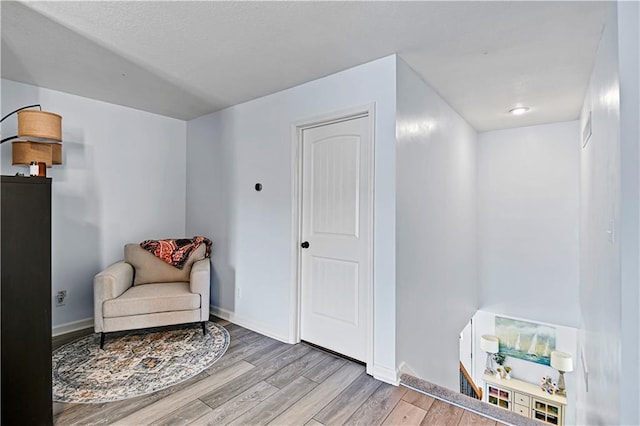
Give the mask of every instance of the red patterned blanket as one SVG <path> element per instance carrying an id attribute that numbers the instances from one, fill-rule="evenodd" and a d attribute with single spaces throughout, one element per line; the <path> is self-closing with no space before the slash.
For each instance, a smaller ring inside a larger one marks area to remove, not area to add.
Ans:
<path id="1" fill-rule="evenodd" d="M 210 257 L 212 242 L 209 238 L 197 236 L 191 239 L 175 239 L 147 240 L 143 241 L 140 246 L 165 262 L 177 268 L 182 269 L 191 253 L 202 243 L 206 244 L 206 252 L 205 257 Z"/>

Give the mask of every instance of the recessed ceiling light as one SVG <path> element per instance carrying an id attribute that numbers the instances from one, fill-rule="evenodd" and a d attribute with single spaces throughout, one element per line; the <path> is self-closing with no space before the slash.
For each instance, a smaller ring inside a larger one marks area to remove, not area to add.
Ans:
<path id="1" fill-rule="evenodd" d="M 515 115 L 520 115 L 524 114 L 530 110 L 530 108 L 529 107 L 519 106 L 521 107 L 516 107 L 508 111 L 512 114 Z"/>

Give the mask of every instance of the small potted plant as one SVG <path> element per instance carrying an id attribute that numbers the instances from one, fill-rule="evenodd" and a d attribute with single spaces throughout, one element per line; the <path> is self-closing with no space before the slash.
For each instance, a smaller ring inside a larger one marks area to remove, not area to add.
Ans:
<path id="1" fill-rule="evenodd" d="M 497 375 L 501 378 L 505 378 L 505 376 L 506 372 L 504 367 L 503 367 L 506 357 L 504 353 L 498 352 L 493 355 L 493 359 L 499 366 L 497 369 Z"/>

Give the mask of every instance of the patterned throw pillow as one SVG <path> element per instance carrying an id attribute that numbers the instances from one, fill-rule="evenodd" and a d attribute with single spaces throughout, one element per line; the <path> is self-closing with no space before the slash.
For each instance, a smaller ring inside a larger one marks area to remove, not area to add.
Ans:
<path id="1" fill-rule="evenodd" d="M 193 251 L 185 263 L 183 268 L 179 269 L 163 261 L 144 249 L 138 244 L 126 244 L 124 250 L 124 261 L 134 266 L 134 285 L 169 282 L 189 282 L 191 269 L 194 262 L 205 258 L 206 247 L 205 244 L 200 244 L 197 249 Z"/>

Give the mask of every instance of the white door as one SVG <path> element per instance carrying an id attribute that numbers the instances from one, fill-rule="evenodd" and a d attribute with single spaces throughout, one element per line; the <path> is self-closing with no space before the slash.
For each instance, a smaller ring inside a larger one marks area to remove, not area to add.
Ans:
<path id="1" fill-rule="evenodd" d="M 370 178 L 372 142 L 369 127 L 369 119 L 367 116 L 302 130 L 302 164 L 301 283 L 301 339 L 365 362 L 367 356 L 368 298 L 371 287 L 371 185 Z"/>

